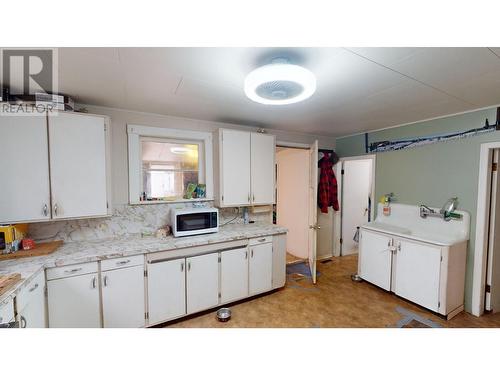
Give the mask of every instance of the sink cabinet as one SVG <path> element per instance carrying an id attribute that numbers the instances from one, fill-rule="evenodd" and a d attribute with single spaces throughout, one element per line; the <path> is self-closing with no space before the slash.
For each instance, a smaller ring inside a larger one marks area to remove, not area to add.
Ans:
<path id="1" fill-rule="evenodd" d="M 451 318 L 463 310 L 466 260 L 466 241 L 449 246 L 414 240 L 382 232 L 361 228 L 360 238 L 358 272 L 362 279 L 435 312 Z"/>

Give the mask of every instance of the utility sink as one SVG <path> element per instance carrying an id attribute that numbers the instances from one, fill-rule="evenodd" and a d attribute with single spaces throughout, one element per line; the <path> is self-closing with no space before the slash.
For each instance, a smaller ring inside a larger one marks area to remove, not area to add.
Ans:
<path id="1" fill-rule="evenodd" d="M 420 241 L 446 246 L 451 246 L 457 243 L 463 242 L 469 240 L 470 215 L 464 211 L 456 211 L 457 213 L 462 214 L 462 218 L 446 221 L 441 218 L 435 217 L 428 217 L 424 218 L 420 217 L 419 206 L 391 203 L 391 214 L 388 216 L 383 215 L 383 204 L 379 203 L 376 220 L 361 227 L 375 231 L 386 233 Z"/>

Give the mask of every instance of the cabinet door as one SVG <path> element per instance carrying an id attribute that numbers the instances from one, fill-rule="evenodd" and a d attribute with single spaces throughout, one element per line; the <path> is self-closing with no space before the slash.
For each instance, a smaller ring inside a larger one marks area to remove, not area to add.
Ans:
<path id="1" fill-rule="evenodd" d="M 406 240 L 400 240 L 397 245 L 395 273 L 395 293 L 400 296 L 427 308 L 438 312 L 440 281 L 441 255 L 441 248 L 432 245 L 422 244 Z"/>
<path id="2" fill-rule="evenodd" d="M 44 291 L 45 285 L 45 277 L 44 273 L 42 273 L 37 277 L 24 289 L 16 296 L 16 304 L 18 311 L 18 317 L 19 327 L 24 328 L 46 328 L 46 304 Z"/>
<path id="3" fill-rule="evenodd" d="M 275 137 L 271 135 L 255 133 L 251 133 L 251 190 L 252 196 L 251 198 L 252 204 L 271 204 L 275 203 Z"/>
<path id="4" fill-rule="evenodd" d="M 1 192 L 0 197 L 0 223 L 26 221 L 42 221 L 50 219 L 49 172 L 47 135 L 47 120 L 45 116 L 11 116 L 1 115 L 0 120 L 0 138 L 1 142 L 0 153 Z"/>
<path id="5" fill-rule="evenodd" d="M 162 322 L 180 317 L 186 314 L 186 294 L 185 271 L 185 258 L 167 261 L 163 261 L 147 264 L 148 274 L 147 282 L 148 284 L 148 299 L 149 325 L 153 325 Z"/>
<path id="6" fill-rule="evenodd" d="M 246 205 L 250 204 L 250 132 L 221 129 L 220 153 L 221 179 L 221 201 L 223 206 Z"/>
<path id="7" fill-rule="evenodd" d="M 64 328 L 97 328 L 101 327 L 99 297 L 98 278 L 97 273 L 83 275 L 47 281 L 48 293 L 48 303 L 49 327 Z"/>
<path id="8" fill-rule="evenodd" d="M 99 216 L 107 214 L 106 154 L 105 123 L 103 118 L 94 116 L 77 115 L 68 113 L 59 113 L 55 115 L 49 115 L 50 160 L 52 199 L 52 216 L 56 219 L 79 217 Z"/>
<path id="9" fill-rule="evenodd" d="M 249 291 L 250 295 L 258 294 L 272 289 L 272 243 L 266 243 L 264 244 L 251 246 L 250 249 L 249 272 Z"/>
<path id="10" fill-rule="evenodd" d="M 207 309 L 219 305 L 219 273 L 218 252 L 204 255 L 192 257 L 186 259 L 187 271 L 187 313 L 189 314 Z"/>
<path id="11" fill-rule="evenodd" d="M 386 290 L 391 290 L 392 255 L 390 248 L 392 241 L 392 237 L 385 235 L 364 230 L 361 230 L 359 249 L 359 268 L 360 276 L 365 280 Z"/>
<path id="12" fill-rule="evenodd" d="M 132 328 L 143 327 L 145 324 L 145 315 L 144 270 L 143 266 L 136 266 L 127 268 L 118 269 L 102 272 L 101 277 L 102 294 L 103 326 L 106 328 Z"/>
<path id="13" fill-rule="evenodd" d="M 221 303 L 225 303 L 248 297 L 248 248 L 246 247 L 221 252 Z"/>

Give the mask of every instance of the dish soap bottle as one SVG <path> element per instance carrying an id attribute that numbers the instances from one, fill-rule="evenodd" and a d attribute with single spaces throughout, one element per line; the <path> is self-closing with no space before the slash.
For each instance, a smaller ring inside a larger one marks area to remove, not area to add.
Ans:
<path id="1" fill-rule="evenodd" d="M 388 194 L 386 194 L 381 198 L 380 202 L 383 203 L 383 214 L 386 216 L 390 216 L 391 212 L 391 210 L 390 203 L 394 196 L 393 192 Z"/>

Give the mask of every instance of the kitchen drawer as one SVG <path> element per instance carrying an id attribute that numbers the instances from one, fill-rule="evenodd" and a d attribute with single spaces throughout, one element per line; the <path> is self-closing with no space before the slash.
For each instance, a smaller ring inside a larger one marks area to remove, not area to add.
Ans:
<path id="1" fill-rule="evenodd" d="M 9 322 L 13 320 L 14 316 L 14 307 L 13 300 L 11 299 L 5 304 L 0 305 L 0 324 L 4 324 Z"/>
<path id="2" fill-rule="evenodd" d="M 98 271 L 98 267 L 97 262 L 93 262 L 89 263 L 85 263 L 77 264 L 66 266 L 50 268 L 46 270 L 47 276 L 47 280 L 51 280 L 61 278 L 86 274 L 91 273 L 95 273 Z"/>
<path id="3" fill-rule="evenodd" d="M 40 272 L 31 282 L 20 291 L 16 298 L 16 303 L 17 311 L 22 311 L 33 297 L 44 293 L 45 281 L 45 276 L 43 272 Z"/>
<path id="4" fill-rule="evenodd" d="M 101 271 L 105 271 L 113 269 L 117 269 L 127 267 L 142 265 L 144 264 L 144 255 L 137 255 L 135 256 L 123 257 L 111 259 L 101 261 Z"/>
<path id="5" fill-rule="evenodd" d="M 272 242 L 273 238 L 273 236 L 264 236 L 266 237 L 261 237 L 253 238 L 249 239 L 249 245 L 252 246 L 260 244 Z"/>

